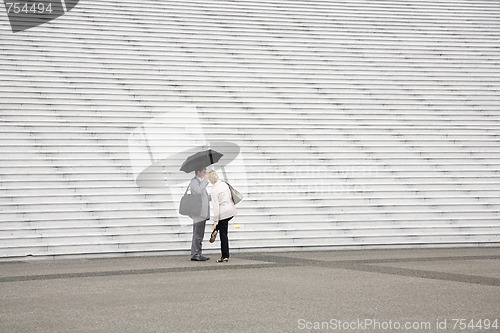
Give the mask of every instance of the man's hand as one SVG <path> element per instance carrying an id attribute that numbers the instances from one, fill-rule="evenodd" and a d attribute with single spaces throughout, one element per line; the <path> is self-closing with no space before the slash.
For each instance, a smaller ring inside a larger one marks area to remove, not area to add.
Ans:
<path id="1" fill-rule="evenodd" d="M 212 230 L 212 231 L 216 229 L 216 224 L 214 224 Z"/>

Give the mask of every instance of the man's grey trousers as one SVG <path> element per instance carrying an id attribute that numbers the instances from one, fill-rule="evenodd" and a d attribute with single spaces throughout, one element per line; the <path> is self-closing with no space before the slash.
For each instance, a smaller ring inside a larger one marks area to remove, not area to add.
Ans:
<path id="1" fill-rule="evenodd" d="M 202 243 L 205 231 L 206 220 L 198 222 L 193 222 L 193 234 L 191 250 L 191 258 L 199 258 L 202 254 Z"/>

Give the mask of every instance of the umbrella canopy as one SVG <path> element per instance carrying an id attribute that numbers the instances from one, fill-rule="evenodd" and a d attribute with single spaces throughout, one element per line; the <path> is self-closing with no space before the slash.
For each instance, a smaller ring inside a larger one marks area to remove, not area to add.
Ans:
<path id="1" fill-rule="evenodd" d="M 223 155 L 220 153 L 211 149 L 207 149 L 209 150 L 202 151 L 188 157 L 183 163 L 180 170 L 188 173 L 194 171 L 199 168 L 203 168 L 218 162 Z"/>

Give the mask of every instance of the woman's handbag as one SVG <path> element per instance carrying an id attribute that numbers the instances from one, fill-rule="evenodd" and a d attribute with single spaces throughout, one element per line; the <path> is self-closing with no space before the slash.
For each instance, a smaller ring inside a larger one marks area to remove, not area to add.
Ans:
<path id="1" fill-rule="evenodd" d="M 201 213 L 202 205 L 201 194 L 192 194 L 194 193 L 186 194 L 189 189 L 190 185 L 189 184 L 180 202 L 179 212 L 181 215 L 192 216 L 199 216 Z"/>
<path id="2" fill-rule="evenodd" d="M 229 184 L 227 181 L 225 181 L 226 183 L 229 187 L 231 193 L 232 199 L 234 203 L 235 204 L 239 203 L 243 198 L 243 195 Z"/>

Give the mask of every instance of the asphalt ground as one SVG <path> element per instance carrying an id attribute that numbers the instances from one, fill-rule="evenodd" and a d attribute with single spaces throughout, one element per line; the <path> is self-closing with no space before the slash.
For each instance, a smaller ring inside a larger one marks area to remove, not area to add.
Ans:
<path id="1" fill-rule="evenodd" d="M 216 263 L 214 254 L 208 262 L 191 262 L 189 256 L 170 256 L 100 259 L 83 259 L 15 262 L 0 263 L 0 332 L 480 332 L 500 332 L 500 248 L 450 248 L 446 249 L 414 249 L 302 252 L 234 253 L 228 263 Z"/>

